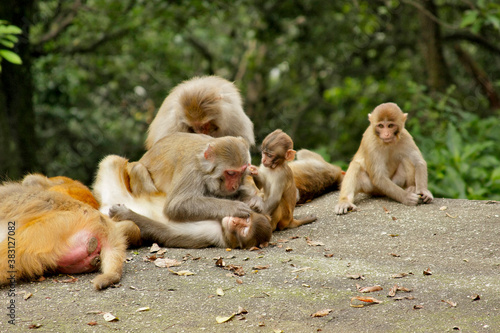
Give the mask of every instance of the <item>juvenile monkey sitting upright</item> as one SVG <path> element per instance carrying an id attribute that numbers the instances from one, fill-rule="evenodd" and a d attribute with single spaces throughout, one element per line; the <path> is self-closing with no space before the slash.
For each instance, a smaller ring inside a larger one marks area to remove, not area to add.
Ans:
<path id="1" fill-rule="evenodd" d="M 256 186 L 264 191 L 264 208 L 263 213 L 271 215 L 271 226 L 274 231 L 275 229 L 282 230 L 288 228 L 294 228 L 304 224 L 312 222 L 316 220 L 316 216 L 311 216 L 305 219 L 299 220 L 294 219 L 293 214 L 297 199 L 297 189 L 295 185 L 293 173 L 287 162 L 293 160 L 296 152 L 293 149 L 293 141 L 286 133 L 278 129 L 267 136 L 264 140 L 261 147 L 262 153 L 261 164 L 259 168 L 252 167 L 252 173 Z"/>
<path id="2" fill-rule="evenodd" d="M 407 205 L 417 205 L 420 199 L 425 203 L 430 203 L 433 197 L 427 186 L 428 175 L 427 170 L 427 165 L 421 153 L 410 134 L 404 127 L 407 116 L 395 103 L 385 103 L 376 107 L 368 117 L 370 124 L 363 136 L 360 146 L 351 163 L 342 182 L 339 201 L 335 208 L 336 214 L 346 214 L 351 210 L 355 210 L 354 199 L 355 195 L 360 192 L 379 195 L 385 195 L 397 201 Z"/>

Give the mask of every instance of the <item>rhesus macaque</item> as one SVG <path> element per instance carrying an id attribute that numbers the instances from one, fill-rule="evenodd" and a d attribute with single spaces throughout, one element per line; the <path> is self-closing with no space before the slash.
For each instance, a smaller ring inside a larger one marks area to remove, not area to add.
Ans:
<path id="1" fill-rule="evenodd" d="M 261 146 L 262 154 L 261 164 L 257 171 L 253 173 L 255 183 L 258 188 L 263 189 L 264 199 L 264 213 L 271 215 L 271 225 L 273 230 L 277 229 L 282 230 L 288 228 L 294 228 L 304 224 L 312 222 L 316 220 L 316 216 L 312 216 L 302 220 L 295 220 L 293 214 L 297 199 L 297 189 L 295 185 L 293 173 L 287 162 L 293 160 L 296 152 L 293 149 L 293 141 L 288 135 L 280 130 L 276 130 L 265 138 Z"/>
<path id="2" fill-rule="evenodd" d="M 145 148 L 150 149 L 155 143 L 167 135 L 178 132 L 196 133 L 209 135 L 213 137 L 234 136 L 241 136 L 251 145 L 255 144 L 253 129 L 253 124 L 243 110 L 241 96 L 234 84 L 220 77 L 214 76 L 207 76 L 203 77 L 195 77 L 176 86 L 165 99 L 149 128 Z"/>
<path id="3" fill-rule="evenodd" d="M 166 194 L 164 209 L 165 216 L 171 220 L 180 222 L 185 221 L 196 221 L 210 219 L 220 220 L 224 217 L 231 216 L 246 218 L 252 213 L 252 209 L 259 212 L 262 207 L 262 199 L 253 193 L 251 189 L 242 184 L 245 177 L 248 173 L 247 167 L 249 166 L 250 156 L 248 143 L 242 138 L 229 136 L 218 138 L 214 138 L 206 135 L 186 133 L 173 133 L 156 142 L 144 155 L 138 163 L 147 169 L 157 189 Z"/>
<path id="4" fill-rule="evenodd" d="M 306 149 L 300 149 L 296 155 L 296 159 L 288 164 L 290 167 L 293 173 L 295 184 L 299 192 L 299 198 L 296 204 L 302 204 L 331 191 L 335 190 L 339 188 L 345 173 L 337 166 L 326 162 L 321 155 Z"/>
<path id="5" fill-rule="evenodd" d="M 214 246 L 218 247 L 241 248 L 248 248 L 265 244 L 270 240 L 272 232 L 268 217 L 262 214 L 252 213 L 249 218 L 227 217 L 220 219 L 210 219 L 191 222 L 175 222 L 168 219 L 164 214 L 163 210 L 166 199 L 165 193 L 161 192 L 150 193 L 146 192 L 134 193 L 132 182 L 140 178 L 132 174 L 138 169 L 129 167 L 130 163 L 124 158 L 113 154 L 105 158 L 100 164 L 94 188 L 94 192 L 101 203 L 101 211 L 104 213 L 109 211 L 114 220 L 119 220 L 118 224 L 135 222 L 140 228 L 142 239 L 158 243 L 166 247 L 199 248 Z M 141 181 L 148 183 L 147 177 L 143 172 Z"/>
<path id="6" fill-rule="evenodd" d="M 434 197 L 427 188 L 427 165 L 421 153 L 410 134 L 404 127 L 407 116 L 395 103 L 385 103 L 376 107 L 368 117 L 370 124 L 364 134 L 359 148 L 350 164 L 342 183 L 339 201 L 335 208 L 336 214 L 345 214 L 351 210 L 355 210 L 354 199 L 355 195 L 360 192 L 371 194 L 387 196 L 406 205 L 417 205 L 420 198 L 425 203 L 430 203 Z"/>
<path id="7" fill-rule="evenodd" d="M 0 188 L 0 284 L 7 284 L 13 278 L 30 280 L 47 272 L 76 273 L 92 272 L 101 267 L 102 273 L 93 279 L 93 284 L 96 289 L 100 290 L 120 281 L 127 243 L 122 229 L 117 228 L 115 223 L 96 209 L 97 203 L 90 190 L 80 183 L 65 177 L 48 178 L 41 175 L 28 175 L 22 183 L 16 182 L 4 183 Z M 136 227 L 129 232 L 139 232 Z"/>

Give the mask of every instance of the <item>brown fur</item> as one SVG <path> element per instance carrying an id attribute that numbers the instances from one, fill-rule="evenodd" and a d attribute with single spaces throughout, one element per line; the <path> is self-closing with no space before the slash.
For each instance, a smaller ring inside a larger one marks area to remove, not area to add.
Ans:
<path id="1" fill-rule="evenodd" d="M 94 186 L 94 192 L 102 206 L 101 211 L 106 214 L 109 212 L 113 219 L 120 221 L 118 225 L 129 223 L 135 223 L 139 226 L 142 239 L 158 243 L 166 247 L 201 248 L 213 246 L 235 248 L 246 248 L 263 244 L 270 240 L 272 231 L 269 222 L 269 218 L 261 214 L 253 213 L 247 223 L 230 224 L 220 220 L 210 220 L 175 222 L 168 219 L 162 211 L 167 197 L 163 192 L 148 193 L 144 192 L 134 193 L 130 191 L 126 181 L 135 177 L 128 175 L 128 160 L 120 156 L 110 155 L 101 161 Z M 242 227 L 248 227 L 247 232 L 243 232 Z"/>
<path id="2" fill-rule="evenodd" d="M 297 151 L 296 159 L 288 164 L 293 173 L 295 184 L 299 192 L 299 199 L 297 200 L 297 204 L 302 204 L 310 201 L 326 193 L 339 189 L 341 183 L 344 176 L 344 174 L 341 168 L 325 161 L 322 156 L 314 152 L 304 149 Z"/>
<path id="3" fill-rule="evenodd" d="M 125 257 L 126 241 L 121 231 L 117 229 L 114 222 L 86 203 L 92 196 L 91 192 L 80 183 L 65 177 L 46 178 L 40 175 L 30 175 L 25 178 L 23 184 L 14 182 L 6 183 L 0 187 L 0 223 L 2 230 L 8 230 L 7 227 L 15 222 L 16 231 L 0 242 L 0 284 L 7 284 L 10 277 L 8 263 L 9 246 L 15 241 L 15 258 L 16 280 L 25 279 L 29 280 L 48 272 L 56 270 L 58 260 L 67 253 L 71 246 L 68 242 L 72 235 L 82 230 L 90 231 L 101 243 L 101 274 L 94 278 L 93 283 L 96 289 L 103 289 L 114 283 L 119 282 L 122 272 L 123 261 Z"/>
<path id="4" fill-rule="evenodd" d="M 262 163 L 258 169 L 258 173 L 254 175 L 255 184 L 264 191 L 264 213 L 271 215 L 271 225 L 273 230 L 277 229 L 282 230 L 288 228 L 294 228 L 304 224 L 312 222 L 316 220 L 315 215 L 301 220 L 296 220 L 293 215 L 295 206 L 297 199 L 297 189 L 295 185 L 293 173 L 287 162 L 293 160 L 295 156 L 292 139 L 285 133 L 280 130 L 276 130 L 267 136 L 264 140 L 262 146 Z"/>
<path id="5" fill-rule="evenodd" d="M 250 146 L 255 143 L 252 123 L 243 110 L 241 96 L 234 84 L 220 77 L 214 76 L 207 76 L 203 77 L 195 77 L 180 84 L 171 91 L 164 101 L 149 128 L 145 148 L 150 149 L 153 145 L 167 135 L 178 132 L 207 134 L 213 137 L 234 136 L 242 136 Z"/>
<path id="6" fill-rule="evenodd" d="M 354 197 L 357 193 L 362 192 L 370 194 L 385 195 L 399 202 L 409 205 L 417 205 L 421 195 L 423 203 L 430 203 L 433 198 L 427 187 L 427 165 L 409 132 L 404 127 L 407 115 L 403 113 L 395 103 L 386 103 L 377 106 L 369 116 L 370 126 L 366 129 L 359 148 L 348 168 L 341 187 L 339 202 L 335 208 L 336 214 L 344 214 L 351 210 L 355 210 Z"/>
<path id="7" fill-rule="evenodd" d="M 184 133 L 175 133 L 165 137 L 152 146 L 139 161 L 149 172 L 156 188 L 166 194 L 166 199 L 164 213 L 170 219 L 176 221 L 193 221 L 209 219 L 219 220 L 226 216 L 248 217 L 252 210 L 249 205 L 241 201 L 252 203 L 252 194 L 240 186 L 247 173 L 246 169 L 249 164 L 250 157 L 246 141 L 240 137 L 230 137 L 214 138 L 205 135 Z M 227 174 L 227 170 L 237 174 L 231 179 Z M 228 185 L 230 180 L 233 186 Z M 230 199 L 242 199 L 240 201 Z"/>

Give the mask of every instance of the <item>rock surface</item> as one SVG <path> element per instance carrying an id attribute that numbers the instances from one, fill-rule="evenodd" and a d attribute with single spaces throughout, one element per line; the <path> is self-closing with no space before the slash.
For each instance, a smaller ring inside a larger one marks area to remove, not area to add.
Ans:
<path id="1" fill-rule="evenodd" d="M 78 281 L 70 283 L 55 282 L 70 279 L 66 276 L 47 276 L 44 282 L 18 283 L 15 298 L 9 297 L 7 288 L 0 289 L 0 302 L 3 313 L 0 319 L 1 332 L 27 331 L 34 324 L 42 332 L 159 332 L 443 332 L 460 330 L 466 332 L 498 332 L 500 328 L 500 202 L 435 199 L 432 204 L 409 207 L 384 198 L 360 198 L 357 203 L 358 211 L 337 217 L 332 211 L 338 198 L 338 191 L 324 196 L 296 209 L 296 217 L 317 214 L 318 221 L 295 229 L 274 233 L 270 247 L 258 251 L 211 249 L 166 249 L 164 257 L 182 262 L 179 267 L 161 268 L 143 258 L 152 255 L 147 247 L 129 251 L 120 285 L 103 291 L 95 291 L 90 282 L 96 274 L 76 275 Z M 16 326 L 8 324 L 7 307 L 13 298 L 15 302 Z M 383 302 L 375 305 L 350 300 L 355 296 L 372 297 Z M 360 287 L 381 286 L 382 290 L 364 294 L 357 290 L 357 283 Z M 394 297 L 387 296 L 395 284 L 412 291 L 398 291 Z M 189 271 L 195 275 L 177 276 L 170 271 Z M 118 321 L 106 321 L 103 314 L 110 312 Z M 225 267 L 216 267 L 216 260 L 222 257 Z M 240 276 L 235 275 L 236 264 L 241 267 Z M 221 322 L 235 314 L 234 318 L 217 324 L 217 317 Z M 312 317 L 321 310 L 325 316 Z M 351 279 L 360 274 L 364 279 Z M 352 307 L 359 304 L 368 304 L 363 307 Z"/>

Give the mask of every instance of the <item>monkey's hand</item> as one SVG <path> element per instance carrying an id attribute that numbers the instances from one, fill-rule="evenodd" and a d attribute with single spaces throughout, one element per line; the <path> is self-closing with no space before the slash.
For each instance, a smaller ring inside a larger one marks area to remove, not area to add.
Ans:
<path id="1" fill-rule="evenodd" d="M 128 220 L 128 216 L 130 212 L 131 212 L 129 208 L 122 204 L 114 204 L 109 210 L 109 216 L 115 221 L 119 221 Z"/>
<path id="2" fill-rule="evenodd" d="M 337 215 L 347 214 L 349 211 L 353 211 L 357 210 L 357 206 L 352 203 L 347 201 L 342 201 L 344 202 L 340 202 L 335 206 L 334 210 Z"/>
<path id="3" fill-rule="evenodd" d="M 420 197 L 419 195 L 413 192 L 407 191 L 406 195 L 402 202 L 403 204 L 411 206 L 415 206 L 418 204 Z"/>
<path id="4" fill-rule="evenodd" d="M 429 203 L 433 200 L 433 196 L 431 192 L 427 189 L 425 189 L 420 191 L 417 193 L 421 195 L 421 199 L 423 202 L 424 203 Z"/>
<path id="5" fill-rule="evenodd" d="M 255 195 L 245 202 L 250 206 L 250 208 L 254 211 L 260 213 L 263 211 L 264 207 L 264 202 L 261 196 Z"/>
<path id="6" fill-rule="evenodd" d="M 234 204 L 231 205 L 230 208 L 228 206 L 228 211 L 223 213 L 223 216 L 231 216 L 244 218 L 248 218 L 251 214 L 253 211 L 248 204 L 240 201 L 233 201 Z"/>
<path id="7" fill-rule="evenodd" d="M 249 172 L 250 170 L 250 176 L 251 174 L 253 176 L 258 175 L 258 167 L 257 167 L 254 165 L 250 165 L 248 168 Z"/>

